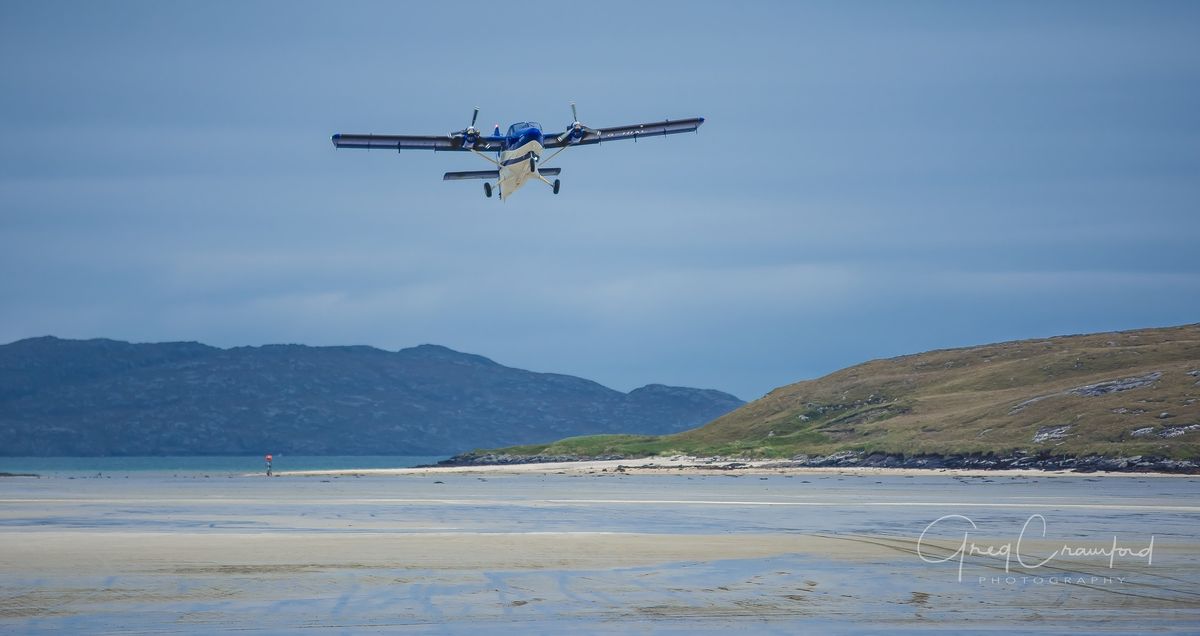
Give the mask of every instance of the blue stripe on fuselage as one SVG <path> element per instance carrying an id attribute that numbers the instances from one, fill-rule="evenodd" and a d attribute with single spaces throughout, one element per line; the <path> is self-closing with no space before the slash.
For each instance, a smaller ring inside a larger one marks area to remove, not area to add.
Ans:
<path id="1" fill-rule="evenodd" d="M 501 162 L 501 166 L 508 166 L 520 163 L 528 160 L 535 155 L 533 152 L 528 152 L 523 155 L 519 157 L 512 158 Z"/>

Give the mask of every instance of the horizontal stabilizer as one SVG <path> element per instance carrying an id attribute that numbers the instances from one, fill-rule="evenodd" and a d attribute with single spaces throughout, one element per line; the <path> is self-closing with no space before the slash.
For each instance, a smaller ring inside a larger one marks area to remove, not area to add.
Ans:
<path id="1" fill-rule="evenodd" d="M 459 180 L 482 179 L 499 179 L 499 170 L 485 170 L 482 171 L 448 172 L 444 174 L 443 180 Z"/>
<path id="2" fill-rule="evenodd" d="M 499 170 L 484 170 L 481 171 L 448 172 L 444 174 L 443 180 L 459 180 L 482 179 L 499 179 Z M 555 176 L 561 173 L 561 168 L 547 168 L 538 170 L 539 173 L 545 176 Z"/>

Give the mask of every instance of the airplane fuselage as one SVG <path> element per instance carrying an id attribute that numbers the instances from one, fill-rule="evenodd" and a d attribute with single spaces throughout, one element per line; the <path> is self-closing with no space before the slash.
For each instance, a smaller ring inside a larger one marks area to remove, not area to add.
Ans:
<path id="1" fill-rule="evenodd" d="M 499 152 L 499 188 L 501 199 L 505 199 L 513 194 L 531 178 L 537 179 L 537 164 L 543 152 L 543 138 L 540 126 L 532 122 L 523 122 L 511 125 L 505 139 L 505 148 Z"/>

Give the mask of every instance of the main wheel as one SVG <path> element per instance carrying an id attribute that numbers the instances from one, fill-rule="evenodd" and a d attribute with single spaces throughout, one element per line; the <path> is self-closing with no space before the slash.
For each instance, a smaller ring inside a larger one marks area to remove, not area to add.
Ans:
<path id="1" fill-rule="evenodd" d="M 559 179 L 555 179 L 553 183 L 553 192 L 554 194 L 558 194 L 560 189 L 560 181 Z"/>
<path id="2" fill-rule="evenodd" d="M 536 164 L 535 162 L 536 158 L 535 156 L 531 156 L 529 160 L 529 168 L 530 172 L 535 172 L 536 170 Z"/>
<path id="3" fill-rule="evenodd" d="M 492 185 L 488 182 L 483 183 L 485 194 L 487 198 L 492 198 Z"/>

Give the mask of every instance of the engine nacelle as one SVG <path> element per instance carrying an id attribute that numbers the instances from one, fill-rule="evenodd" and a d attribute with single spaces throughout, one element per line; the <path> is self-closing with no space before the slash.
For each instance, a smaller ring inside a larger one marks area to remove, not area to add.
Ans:
<path id="1" fill-rule="evenodd" d="M 566 131 L 561 135 L 558 138 L 559 143 L 565 143 L 570 144 L 578 142 L 586 136 L 587 130 L 581 125 L 577 123 L 568 127 Z"/>

